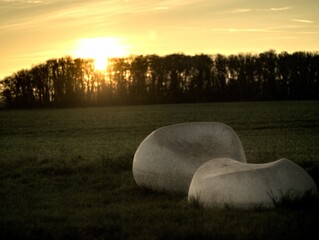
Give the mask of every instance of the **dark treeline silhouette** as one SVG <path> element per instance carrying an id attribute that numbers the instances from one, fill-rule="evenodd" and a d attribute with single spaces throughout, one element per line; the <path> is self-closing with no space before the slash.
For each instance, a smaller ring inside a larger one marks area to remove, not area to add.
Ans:
<path id="1" fill-rule="evenodd" d="M 198 55 L 192 56 L 181 54 L 173 54 L 165 56 L 151 55 L 109 59 L 107 69 L 103 71 L 95 71 L 93 60 L 67 57 L 56 59 L 51 59 L 28 70 L 21 70 L 1 81 L 2 99 L 7 107 L 68 107 L 125 104 L 147 104 L 228 101 L 281 100 L 319 99 L 319 53 L 297 52 L 290 54 L 286 52 L 278 54 L 272 50 L 258 54 L 242 54 L 226 56 L 220 54 L 214 55 Z"/>

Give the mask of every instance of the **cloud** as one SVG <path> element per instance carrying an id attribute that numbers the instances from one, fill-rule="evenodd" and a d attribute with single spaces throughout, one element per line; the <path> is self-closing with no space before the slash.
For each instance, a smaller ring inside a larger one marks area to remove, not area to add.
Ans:
<path id="1" fill-rule="evenodd" d="M 33 2 L 44 2 L 40 0 L 2 0 L 5 2 L 28 2 L 26 3 Z"/>
<path id="2" fill-rule="evenodd" d="M 282 32 L 282 30 L 274 28 L 238 28 L 224 27 L 218 28 L 196 27 L 176 26 L 169 26 L 161 27 L 161 29 L 172 29 L 177 31 L 181 30 L 180 31 L 186 32 L 184 31 L 195 32 L 206 32 L 225 33 L 278 33 Z"/>
<path id="3" fill-rule="evenodd" d="M 319 35 L 319 31 L 301 31 L 296 33 L 300 34 L 313 35 Z"/>
<path id="4" fill-rule="evenodd" d="M 274 30 L 269 29 L 255 28 L 230 28 L 228 29 L 224 29 L 227 30 L 229 32 L 257 32 L 268 33 L 272 32 L 270 33 L 279 32 Z"/>
<path id="5" fill-rule="evenodd" d="M 24 3 L 30 4 L 34 4 L 43 3 L 43 1 L 41 0 L 4 0 L 0 1 L 1 2 L 10 3 L 14 3 L 17 4 L 15 3 L 26 4 Z"/>
<path id="6" fill-rule="evenodd" d="M 291 21 L 302 23 L 308 23 L 309 24 L 314 23 L 314 22 L 310 20 L 300 19 L 291 19 Z"/>
<path id="7" fill-rule="evenodd" d="M 273 11 L 284 11 L 289 10 L 295 7 L 290 6 L 286 6 L 284 7 L 273 7 L 268 10 Z"/>
<path id="8" fill-rule="evenodd" d="M 186 5 L 193 5 L 204 0 L 181 0 L 171 1 L 167 0 L 156 2 L 144 0 L 136 1 L 109 1 L 95 0 L 91 1 L 77 0 L 61 1 L 63 0 L 21 0 L 19 1 L 9 0 L 4 1 L 13 1 L 17 4 L 7 2 L 5 8 L 5 13 L 0 18 L 2 22 L 0 26 L 0 31 L 4 32 L 27 31 L 41 31 L 41 29 L 64 29 L 71 27 L 75 28 L 89 26 L 95 28 L 105 29 L 109 26 L 125 22 L 133 16 L 137 15 L 136 19 L 142 19 L 144 14 L 153 14 L 154 11 L 162 12 L 174 8 L 181 8 Z M 19 7 L 19 12 L 16 11 Z"/>
<path id="9" fill-rule="evenodd" d="M 217 15 L 222 14 L 236 14 L 245 13 L 253 11 L 253 9 L 247 8 L 236 8 L 238 9 L 234 9 L 222 11 L 216 13 Z"/>
<path id="10" fill-rule="evenodd" d="M 151 9 L 158 10 L 166 10 L 171 9 L 169 7 L 165 6 L 158 6 L 160 7 L 155 7 Z"/>
<path id="11" fill-rule="evenodd" d="M 11 7 L 6 9 L 6 17 L 2 16 L 2 23 L 0 26 L 0 31 L 7 31 L 13 32 L 19 30 L 40 30 L 43 28 L 57 28 L 69 25 L 78 26 L 82 24 L 86 24 L 104 22 L 106 17 L 123 13 L 128 10 L 117 6 L 110 7 L 106 4 L 110 2 L 101 2 L 97 1 L 89 3 L 78 1 L 66 4 L 59 2 L 46 2 L 46 6 L 42 1 L 24 1 L 23 3 L 19 2 L 20 9 L 17 13 L 17 6 Z M 31 5 L 37 5 L 37 7 L 31 7 Z"/>
<path id="12" fill-rule="evenodd" d="M 195 28 L 190 26 L 176 25 L 168 25 L 166 26 L 161 26 L 157 28 L 162 29 L 169 29 L 176 30 L 187 31 L 194 30 Z M 197 27 L 196 29 L 198 29 Z"/>
<path id="13" fill-rule="evenodd" d="M 296 7 L 292 6 L 284 6 L 282 7 L 277 7 L 263 8 L 259 8 L 255 9 L 256 11 L 267 12 L 278 12 L 290 10 Z"/>
<path id="14" fill-rule="evenodd" d="M 37 4 L 42 3 L 44 2 L 39 0 L 39 1 L 34 0 L 34 1 L 29 0 L 31 1 L 25 1 L 28 3 L 33 4 Z"/>
<path id="15" fill-rule="evenodd" d="M 243 13 L 252 11 L 252 9 L 244 8 L 246 9 L 237 9 L 231 10 L 228 12 L 236 14 L 237 13 Z"/>

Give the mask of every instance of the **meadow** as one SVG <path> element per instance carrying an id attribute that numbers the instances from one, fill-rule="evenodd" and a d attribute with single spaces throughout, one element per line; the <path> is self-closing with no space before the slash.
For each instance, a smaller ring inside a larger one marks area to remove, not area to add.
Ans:
<path id="1" fill-rule="evenodd" d="M 319 234 L 319 201 L 316 197 L 307 201 L 294 203 L 288 201 L 273 209 L 264 209 L 242 210 L 229 207 L 225 209 L 204 209 L 195 204 L 188 204 L 186 196 L 156 192 L 140 188 L 135 184 L 131 170 L 134 153 L 141 141 L 156 128 L 171 124 L 194 121 L 212 121 L 223 122 L 229 125 L 235 130 L 242 142 L 248 162 L 259 163 L 274 161 L 284 157 L 290 159 L 306 169 L 319 186 L 319 101 L 295 101 L 291 102 L 248 102 L 224 103 L 132 106 L 64 109 L 22 110 L 0 110 L 0 239 L 7 239 L 304 239 L 317 238 Z"/>

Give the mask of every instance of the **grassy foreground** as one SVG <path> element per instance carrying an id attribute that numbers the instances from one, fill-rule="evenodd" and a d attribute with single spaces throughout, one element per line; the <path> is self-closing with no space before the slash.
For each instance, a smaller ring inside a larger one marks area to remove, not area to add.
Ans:
<path id="1" fill-rule="evenodd" d="M 138 188 L 134 181 L 131 169 L 134 152 L 142 140 L 152 131 L 159 127 L 176 123 L 194 121 L 217 121 L 226 123 L 234 128 L 243 144 L 248 162 L 260 163 L 272 161 L 285 157 L 304 167 L 313 177 L 319 186 L 319 102 L 251 102 L 240 103 L 193 104 L 69 109 L 16 111 L 0 111 L 0 239 L 7 239 L 310 239 L 311 236 L 319 237 L 319 203 L 317 199 L 313 204 L 285 205 L 272 210 L 260 209 L 251 210 L 225 209 L 203 209 L 188 203 L 186 197 L 154 192 Z"/>

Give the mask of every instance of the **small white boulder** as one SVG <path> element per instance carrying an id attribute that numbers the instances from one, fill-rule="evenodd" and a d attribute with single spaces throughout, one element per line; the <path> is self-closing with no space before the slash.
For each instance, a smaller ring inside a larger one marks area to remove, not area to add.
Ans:
<path id="1" fill-rule="evenodd" d="M 135 180 L 138 185 L 156 190 L 164 190 L 172 192 L 188 193 L 189 187 L 193 176 L 199 166 L 208 161 L 214 158 L 226 157 L 235 159 L 242 162 L 246 162 L 245 154 L 241 143 L 237 135 L 233 129 L 226 124 L 215 122 L 192 122 L 173 125 L 160 128 L 156 130 L 146 137 L 139 146 L 134 156 L 133 163 L 133 175 Z"/>
<path id="2" fill-rule="evenodd" d="M 276 202 L 280 202 L 283 197 L 287 197 L 292 199 L 302 197 L 305 193 L 310 192 L 317 195 L 318 191 L 315 182 L 306 171 L 291 161 L 286 159 L 281 159 L 274 162 L 262 164 L 254 164 L 242 163 L 229 158 L 218 158 L 209 161 L 200 166 L 194 175 L 189 190 L 188 199 L 198 201 L 198 203 L 206 207 L 214 206 L 223 207 L 227 205 L 242 208 L 248 208 L 257 206 L 269 208 L 274 207 Z"/>

